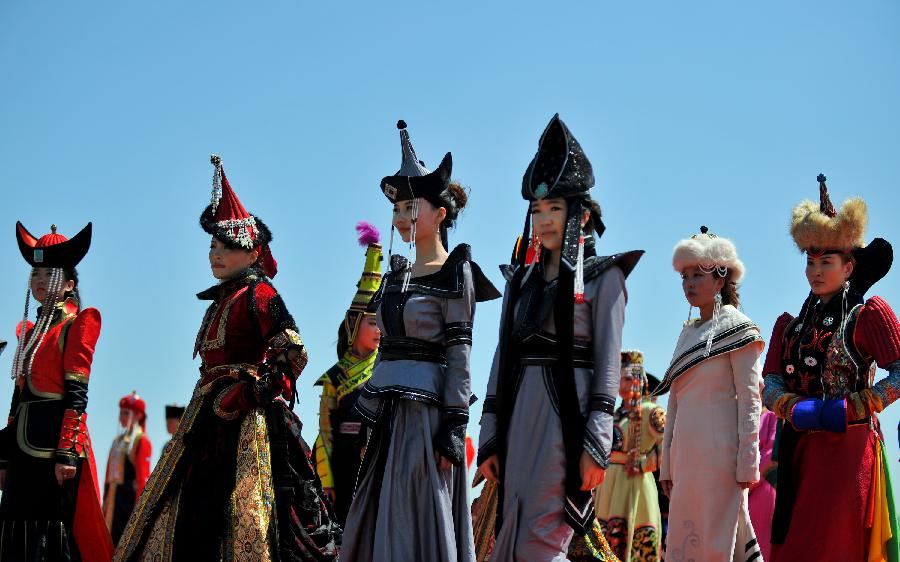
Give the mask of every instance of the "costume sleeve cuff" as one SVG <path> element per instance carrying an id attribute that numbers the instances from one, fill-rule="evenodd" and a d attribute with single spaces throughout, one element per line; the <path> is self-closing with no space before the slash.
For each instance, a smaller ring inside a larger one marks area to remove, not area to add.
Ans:
<path id="1" fill-rule="evenodd" d="M 790 411 L 790 420 L 796 429 L 805 431 L 821 429 L 821 414 L 823 406 L 823 401 L 815 398 L 808 398 L 796 402 Z"/>
<path id="2" fill-rule="evenodd" d="M 585 436 L 583 442 L 584 449 L 602 469 L 608 468 L 610 460 L 610 452 L 597 442 L 589 432 L 585 432 Z"/>
<path id="3" fill-rule="evenodd" d="M 823 402 L 821 414 L 821 423 L 822 429 L 837 433 L 845 433 L 847 429 L 847 424 L 846 401 L 843 399 L 830 399 Z"/>

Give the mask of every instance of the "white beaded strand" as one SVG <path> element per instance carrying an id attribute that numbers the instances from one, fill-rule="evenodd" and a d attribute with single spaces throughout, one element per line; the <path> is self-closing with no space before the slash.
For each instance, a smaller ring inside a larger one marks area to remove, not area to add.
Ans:
<path id="1" fill-rule="evenodd" d="M 60 299 L 60 292 L 63 286 L 64 277 L 62 268 L 52 268 L 51 277 L 48 284 L 47 295 L 41 307 L 41 311 L 31 332 L 31 337 L 22 345 L 21 354 L 17 355 L 14 365 L 13 379 L 31 372 L 34 358 L 53 322 L 56 307 Z M 20 341 L 24 339 L 27 331 L 27 308 L 26 315 L 22 325 Z M 27 358 L 27 367 L 25 363 Z"/>
<path id="2" fill-rule="evenodd" d="M 14 380 L 17 378 L 20 365 L 20 358 L 24 352 L 24 346 L 27 333 L 26 327 L 29 314 L 31 292 L 30 283 L 33 270 L 29 276 L 26 291 L 25 303 L 23 317 L 20 326 L 20 332 L 17 339 L 16 351 L 13 357 L 12 368 L 10 378 Z"/>
<path id="3" fill-rule="evenodd" d="M 416 247 L 415 243 L 416 238 L 419 202 L 418 204 L 418 198 L 413 197 L 413 205 L 411 223 L 410 241 L 408 246 L 406 270 L 404 274 L 404 280 L 401 288 L 401 292 L 406 292 L 411 281 L 412 257 Z"/>

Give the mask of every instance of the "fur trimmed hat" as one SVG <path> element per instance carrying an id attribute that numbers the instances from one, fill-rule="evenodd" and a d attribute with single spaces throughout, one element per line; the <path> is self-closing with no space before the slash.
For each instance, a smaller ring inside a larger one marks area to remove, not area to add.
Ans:
<path id="1" fill-rule="evenodd" d="M 718 237 L 714 234 L 709 233 L 707 226 L 701 226 L 701 232 L 679 242 L 674 248 L 672 261 L 673 267 L 676 271 L 681 272 L 687 267 L 698 266 L 706 272 L 716 270 L 724 276 L 731 271 L 731 281 L 739 284 L 743 277 L 745 269 L 744 265 L 738 257 L 736 247 L 730 240 Z"/>
<path id="2" fill-rule="evenodd" d="M 809 200 L 801 201 L 792 211 L 790 233 L 801 252 L 824 253 L 831 251 L 847 252 L 865 245 L 864 237 L 868 220 L 867 205 L 863 199 L 856 197 L 847 200 L 841 205 L 840 210 L 836 211 L 830 199 L 825 182 L 827 177 L 820 173 L 817 177 L 820 191 L 820 200 L 818 204 Z"/>

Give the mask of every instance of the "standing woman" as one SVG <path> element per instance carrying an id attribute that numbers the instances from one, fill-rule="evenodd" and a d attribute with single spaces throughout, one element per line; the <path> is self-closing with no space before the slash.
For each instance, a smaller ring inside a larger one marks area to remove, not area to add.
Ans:
<path id="1" fill-rule="evenodd" d="M 381 283 L 382 250 L 377 229 L 365 221 L 357 224 L 360 245 L 366 248 L 364 267 L 352 302 L 338 328 L 337 354 L 340 360 L 316 381 L 315 385 L 322 387 L 319 418 L 319 435 L 313 448 L 316 468 L 324 489 L 332 501 L 338 523 L 344 524 L 352 500 L 365 442 L 366 434 L 359 417 L 352 412 L 362 387 L 372 375 L 381 336 L 374 313 L 368 311 L 368 305 Z"/>
<path id="2" fill-rule="evenodd" d="M 199 299 L 212 301 L 201 324 L 193 352 L 201 356 L 200 378 L 172 441 L 168 444 L 133 512 L 116 550 L 115 561 L 153 560 L 163 562 L 212 561 L 216 560 L 258 562 L 274 560 L 333 561 L 339 530 L 331 521 L 322 490 L 308 455 L 310 450 L 300 435 L 301 422 L 292 412 L 296 382 L 308 359 L 295 324 L 282 299 L 269 280 L 277 274 L 276 263 L 269 249 L 272 234 L 259 218 L 248 213 L 229 184 L 218 156 L 211 157 L 214 170 L 212 202 L 201 215 L 200 226 L 211 235 L 209 262 L 217 284 L 197 295 Z"/>
<path id="3" fill-rule="evenodd" d="M 32 268 L 25 303 L 25 317 L 17 328 L 18 341 L 13 359 L 12 377 L 15 383 L 7 427 L 0 432 L 0 487 L 3 491 L 0 507 L 0 562 L 42 562 L 46 560 L 80 560 L 84 562 L 108 562 L 112 556 L 113 546 L 102 515 L 96 467 L 86 423 L 87 394 L 94 352 L 101 328 L 100 312 L 93 308 L 80 309 L 76 266 L 86 254 L 91 243 L 91 223 L 71 239 L 57 233 L 55 224 L 49 233 L 38 239 L 31 235 L 20 222 L 16 224 L 16 235 L 21 253 Z M 35 323 L 28 320 L 30 296 L 40 303 Z"/>
<path id="4" fill-rule="evenodd" d="M 146 404 L 135 391 L 119 400 L 119 423 L 122 431 L 115 438 L 110 450 L 106 470 L 103 505 L 105 521 L 110 530 L 114 544 L 118 543 L 138 498 L 142 492 L 150 475 L 150 459 L 152 452 L 152 447 L 149 437 L 146 433 Z"/>
<path id="5" fill-rule="evenodd" d="M 595 181 L 590 162 L 564 123 L 555 114 L 541 136 L 538 149 L 524 175 L 521 196 L 529 202 L 523 234 L 516 251 L 505 294 L 499 341 L 489 381 L 482 417 L 478 465 L 485 477 L 499 485 L 495 543 L 492 561 L 563 561 L 574 534 L 585 535 L 595 523 L 592 490 L 603 481 L 612 448 L 614 402 L 620 376 L 621 335 L 626 301 L 625 280 L 644 252 L 637 251 L 605 257 L 595 256 L 593 234 L 601 235 L 604 230 L 599 208 L 588 195 Z"/>
<path id="6" fill-rule="evenodd" d="M 806 254 L 806 274 L 811 290 L 796 319 L 785 312 L 776 323 L 764 368 L 766 406 L 785 421 L 779 440 L 776 505 L 771 538 L 774 561 L 815 560 L 821 562 L 854 562 L 898 559 L 898 546 L 893 501 L 877 414 L 900 396 L 900 324 L 890 306 L 881 297 L 864 298 L 866 291 L 889 271 L 893 256 L 890 244 L 879 237 L 864 247 L 867 211 L 865 202 L 859 198 L 849 199 L 836 211 L 829 198 L 824 175 L 819 174 L 820 202 L 802 201 L 793 211 L 791 233 L 799 249 Z M 875 365 L 889 371 L 889 376 L 874 384 Z"/>
<path id="7" fill-rule="evenodd" d="M 659 561 L 662 524 L 656 482 L 653 474 L 658 468 L 661 445 L 665 424 L 665 411 L 649 398 L 649 376 L 645 371 L 643 354 L 637 350 L 622 351 L 621 380 L 618 392 L 623 402 L 614 415 L 614 442 L 609 469 L 605 480 L 596 490 L 596 513 L 608 542 L 621 562 L 655 562 Z"/>
<path id="8" fill-rule="evenodd" d="M 392 256 L 390 269 L 372 303 L 382 335 L 379 362 L 370 380 L 364 386 L 355 409 L 372 428 L 360 473 L 357 490 L 348 516 L 341 557 L 343 562 L 428 560 L 438 562 L 474 561 L 473 535 L 467 497 L 464 443 L 471 395 L 469 363 L 475 303 L 500 296 L 471 258 L 469 245 L 461 244 L 447 254 L 448 233 L 466 202 L 466 194 L 459 185 L 450 181 L 452 162 L 449 152 L 434 173 L 425 168 L 415 155 L 403 121 L 399 122 L 403 160 L 399 172 L 382 180 L 381 189 L 393 205 L 393 226 L 416 253 L 415 263 L 398 255 Z"/>
<path id="9" fill-rule="evenodd" d="M 672 360 L 657 394 L 670 390 L 663 447 L 660 481 L 670 500 L 666 561 L 685 562 L 691 560 L 748 562 L 760 557 L 748 510 L 747 490 L 758 481 L 760 397 L 759 357 L 764 347 L 758 327 L 737 309 L 739 302 L 737 287 L 743 276 L 744 266 L 738 258 L 735 246 L 727 239 L 716 237 L 701 226 L 701 233 L 678 243 L 674 249 L 673 268 L 681 274 L 684 294 L 691 307 L 700 308 L 700 318 L 687 320 L 678 340 Z"/>

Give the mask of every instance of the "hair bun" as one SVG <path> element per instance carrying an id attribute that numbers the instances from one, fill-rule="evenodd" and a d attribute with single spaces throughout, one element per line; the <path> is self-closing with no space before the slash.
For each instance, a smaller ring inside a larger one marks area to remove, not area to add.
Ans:
<path id="1" fill-rule="evenodd" d="M 466 190 L 462 185 L 455 181 L 451 181 L 448 187 L 448 190 L 456 205 L 457 211 L 461 211 L 466 205 L 468 201 L 468 194 Z"/>

